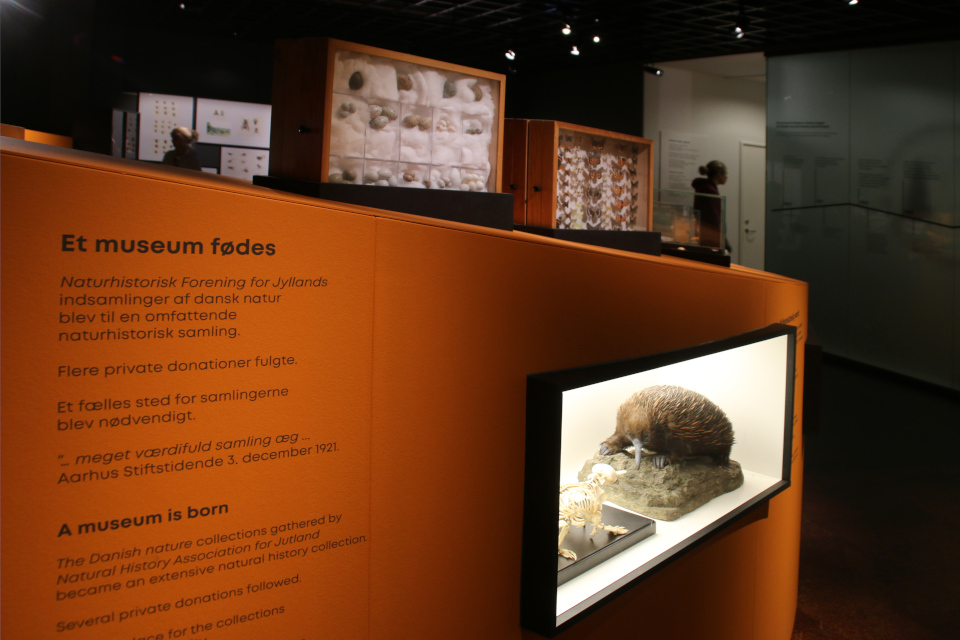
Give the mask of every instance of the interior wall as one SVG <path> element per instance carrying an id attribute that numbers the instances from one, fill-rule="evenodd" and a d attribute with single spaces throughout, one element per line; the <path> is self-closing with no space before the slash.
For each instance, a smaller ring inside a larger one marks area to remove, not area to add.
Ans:
<path id="1" fill-rule="evenodd" d="M 197 172 L 6 139 L 2 140 L 2 370 L 0 374 L 2 637 L 53 638 L 59 627 L 85 639 L 142 637 L 259 640 L 263 638 L 534 640 L 520 628 L 524 467 L 526 408 L 527 375 L 685 348 L 781 322 L 798 327 L 790 488 L 772 499 L 767 510 L 719 532 L 563 634 L 566 640 L 609 640 L 642 623 L 645 634 L 682 640 L 788 640 L 796 605 L 803 467 L 802 400 L 807 285 L 771 274 L 631 253 L 296 196 Z M 146 308 L 126 298 L 76 307 L 59 302 L 58 294 L 128 292 L 150 296 Z M 149 251 L 110 251 L 110 239 L 155 239 Z M 216 326 L 183 314 L 217 313 Z M 283 394 L 240 397 L 259 388 Z M 207 249 L 180 250 L 180 238 Z"/>
<path id="2" fill-rule="evenodd" d="M 0 82 L 4 123 L 74 138 L 74 148 L 107 154 L 111 153 L 111 109 L 124 107 L 124 92 L 150 92 L 269 104 L 271 99 L 273 43 L 214 37 L 197 38 L 191 34 L 161 31 L 148 25 L 123 25 L 116 16 L 103 15 L 93 0 L 55 3 L 49 0 L 30 5 L 31 11 L 21 10 L 9 3 L 0 4 L 2 52 Z"/>
<path id="3" fill-rule="evenodd" d="M 157 30 L 149 25 L 132 25 L 97 8 L 94 0 L 76 0 L 68 12 L 57 10 L 49 0 L 38 4 L 36 13 L 23 12 L 6 3 L 2 4 L 2 72 L 3 118 L 7 124 L 74 137 L 75 148 L 110 154 L 111 108 L 122 108 L 124 92 L 150 92 L 246 102 L 271 103 L 273 43 L 240 38 L 195 37 L 191 34 Z M 560 69 L 525 66 L 520 59 L 507 79 L 506 117 L 559 120 L 634 135 L 643 135 L 643 83 L 623 80 L 636 76 L 635 64 L 595 66 L 587 58 Z M 599 102 L 595 96 L 607 94 L 616 86 L 616 101 Z"/>
<path id="4" fill-rule="evenodd" d="M 960 42 L 948 42 L 769 58 L 768 88 L 767 265 L 770 270 L 810 282 L 811 322 L 826 351 L 947 387 L 960 388 L 960 218 L 958 212 L 960 158 Z"/>
<path id="5" fill-rule="evenodd" d="M 74 119 L 89 103 L 89 82 L 95 57 L 92 53 L 94 0 L 80 0 L 56 3 L 52 0 L 37 0 L 29 3 L 0 2 L 0 91 L 4 123 L 44 132 L 72 136 Z"/>
<path id="6" fill-rule="evenodd" d="M 702 157 L 707 161 L 714 159 L 724 162 L 728 168 L 728 183 L 720 188 L 721 195 L 726 196 L 727 214 L 727 234 L 733 250 L 733 261 L 737 261 L 739 256 L 740 200 L 740 141 L 764 144 L 766 139 L 766 89 L 762 82 L 726 77 L 673 67 L 668 64 L 660 64 L 665 73 L 661 77 L 644 73 L 644 130 L 646 137 L 654 139 L 657 146 L 655 157 L 655 184 L 659 189 L 660 163 L 664 156 L 661 132 L 680 133 L 703 137 Z"/>
<path id="7" fill-rule="evenodd" d="M 636 81 L 624 82 L 623 79 L 636 75 L 636 65 L 621 64 L 598 67 L 588 65 L 563 69 L 522 69 L 516 74 L 507 76 L 505 115 L 510 118 L 557 120 L 626 134 L 646 137 L 644 125 L 644 84 Z M 609 95 L 609 87 L 617 87 L 615 101 L 601 100 L 596 96 Z"/>

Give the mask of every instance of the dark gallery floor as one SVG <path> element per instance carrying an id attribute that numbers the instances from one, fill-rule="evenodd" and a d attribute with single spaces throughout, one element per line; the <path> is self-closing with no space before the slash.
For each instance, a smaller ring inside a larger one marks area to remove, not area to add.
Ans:
<path id="1" fill-rule="evenodd" d="M 793 640 L 946 640 L 960 637 L 960 395 L 830 357 L 823 362 L 819 424 L 805 434 L 806 454 L 798 611 Z"/>

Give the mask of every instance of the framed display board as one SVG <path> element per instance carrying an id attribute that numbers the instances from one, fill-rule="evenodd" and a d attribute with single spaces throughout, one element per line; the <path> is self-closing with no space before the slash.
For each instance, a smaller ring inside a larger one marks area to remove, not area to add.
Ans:
<path id="1" fill-rule="evenodd" d="M 138 160 L 162 161 L 164 153 L 173 148 L 169 133 L 179 125 L 193 129 L 194 119 L 194 97 L 147 93 L 140 93 L 138 106 L 139 116 L 139 143 Z"/>
<path id="2" fill-rule="evenodd" d="M 220 100 L 197 98 L 196 119 L 200 143 L 219 145 L 233 145 L 247 147 L 270 148 L 271 105 Z M 265 164 L 263 173 L 267 173 Z"/>
<path id="3" fill-rule="evenodd" d="M 279 40 L 275 56 L 271 176 L 328 182 L 419 188 L 496 192 L 500 185 L 504 75 L 335 40 L 334 39 Z"/>
<path id="4" fill-rule="evenodd" d="M 223 146 L 220 150 L 220 174 L 251 181 L 255 175 L 263 175 L 267 173 L 269 160 L 269 151 L 264 149 L 244 148 Z"/>
<path id="5" fill-rule="evenodd" d="M 755 506 L 784 490 L 790 484 L 796 327 L 773 325 L 759 330 L 699 346 L 635 359 L 528 376 L 521 608 L 522 626 L 551 638 L 622 590 L 636 583 Z M 571 532 L 587 537 L 590 556 L 569 558 Z M 570 580 L 557 576 L 568 568 L 570 560 L 587 562 Z M 554 507 L 560 500 L 557 552 L 554 548 Z M 639 467 L 631 437 L 644 444 Z M 570 491 L 580 491 L 577 509 L 570 510 Z M 592 523 L 600 525 L 591 537 Z M 656 520 L 651 528 L 643 520 Z"/>
<path id="6" fill-rule="evenodd" d="M 653 140 L 557 121 L 509 119 L 505 123 L 505 141 L 503 191 L 515 194 L 514 223 L 563 229 L 592 230 L 648 231 L 652 229 L 653 195 Z"/>

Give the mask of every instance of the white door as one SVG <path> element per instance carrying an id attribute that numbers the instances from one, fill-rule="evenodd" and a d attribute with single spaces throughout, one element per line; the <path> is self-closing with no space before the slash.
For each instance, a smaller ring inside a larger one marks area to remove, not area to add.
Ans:
<path id="1" fill-rule="evenodd" d="M 740 205 L 739 264 L 759 270 L 764 270 L 765 206 L 765 159 L 766 151 L 765 146 L 753 143 L 741 142 L 740 165 Z"/>

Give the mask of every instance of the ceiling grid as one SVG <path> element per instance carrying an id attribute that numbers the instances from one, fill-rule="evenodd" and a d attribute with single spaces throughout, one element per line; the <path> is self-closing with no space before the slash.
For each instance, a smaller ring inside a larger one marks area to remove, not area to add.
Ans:
<path id="1" fill-rule="evenodd" d="M 510 65 L 521 72 L 548 64 L 554 67 L 578 64 L 600 65 L 626 61 L 652 63 L 761 51 L 771 55 L 960 38 L 960 0 L 862 0 L 854 7 L 845 0 L 777 0 L 713 1 L 653 0 L 632 3 L 619 0 L 557 0 L 553 2 L 504 0 L 168 0 L 141 2 L 126 0 L 98 0 L 99 20 L 121 24 L 129 21 L 198 34 L 261 41 L 280 38 L 326 36 L 498 71 Z M 736 39 L 733 28 L 746 17 L 744 37 Z M 508 48 L 517 52 L 517 60 L 509 63 L 502 55 Z M 559 29 L 569 23 L 574 33 L 565 37 Z M 573 44 L 583 53 L 577 58 L 568 54 Z"/>

